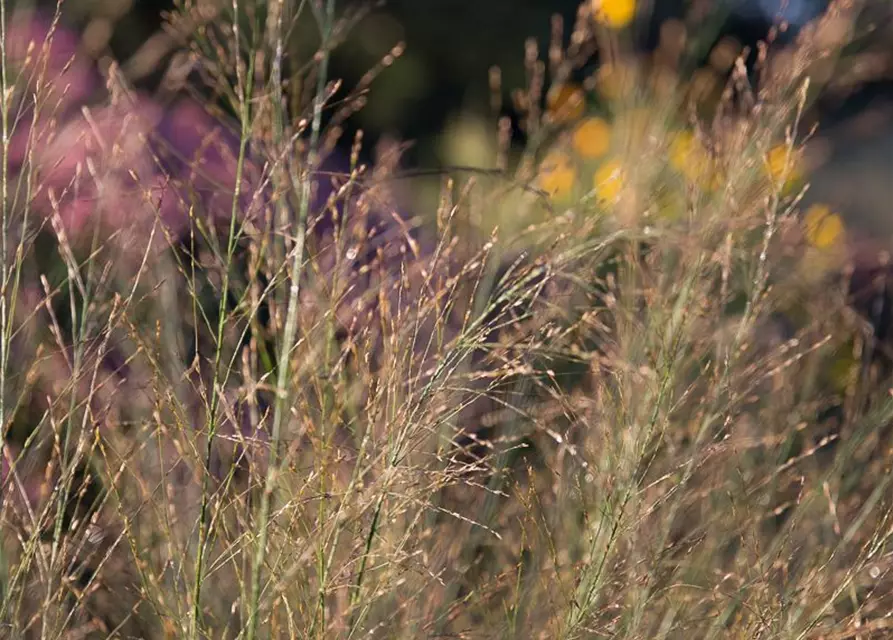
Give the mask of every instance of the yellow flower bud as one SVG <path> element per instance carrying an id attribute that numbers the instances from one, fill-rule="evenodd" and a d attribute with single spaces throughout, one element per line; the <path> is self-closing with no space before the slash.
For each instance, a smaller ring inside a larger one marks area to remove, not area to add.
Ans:
<path id="1" fill-rule="evenodd" d="M 586 120 L 579 125 L 572 134 L 572 142 L 574 149 L 585 158 L 596 158 L 605 155 L 610 148 L 611 136 L 611 127 L 603 118 L 594 117 Z"/>
<path id="2" fill-rule="evenodd" d="M 816 248 L 823 249 L 831 247 L 838 243 L 842 238 L 845 230 L 842 218 L 825 205 L 817 204 L 809 208 L 804 219 L 804 224 L 807 241 Z"/>
<path id="3" fill-rule="evenodd" d="M 769 176 L 776 185 L 784 181 L 781 187 L 784 191 L 801 178 L 801 172 L 799 164 L 799 154 L 795 149 L 791 149 L 785 144 L 779 144 L 770 149 L 767 158 L 766 169 Z"/>
<path id="4" fill-rule="evenodd" d="M 704 190 L 714 190 L 721 186 L 721 175 L 714 167 L 712 158 L 701 142 L 689 131 L 681 131 L 674 136 L 670 144 L 669 157 L 671 166 L 685 176 L 689 181 L 698 185 Z"/>
<path id="5" fill-rule="evenodd" d="M 624 172 L 621 164 L 619 160 L 614 159 L 603 163 L 596 171 L 593 177 L 593 185 L 599 199 L 606 202 L 613 202 L 617 200 L 624 186 Z"/>
<path id="6" fill-rule="evenodd" d="M 594 15 L 597 21 L 606 26 L 613 29 L 621 29 L 626 27 L 633 21 L 636 11 L 636 4 L 635 0 L 593 0 L 593 5 Z"/>
<path id="7" fill-rule="evenodd" d="M 570 195 L 576 181 L 576 173 L 571 163 L 571 159 L 565 153 L 555 152 L 546 157 L 541 165 L 538 180 L 539 186 L 554 199 L 559 200 L 563 199 Z"/>

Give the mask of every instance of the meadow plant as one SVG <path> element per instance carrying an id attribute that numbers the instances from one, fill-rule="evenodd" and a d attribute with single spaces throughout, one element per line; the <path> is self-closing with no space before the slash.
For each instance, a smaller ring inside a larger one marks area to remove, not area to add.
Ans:
<path id="1" fill-rule="evenodd" d="M 888 269 L 882 260 L 853 260 L 856 233 L 828 206 L 800 207 L 809 176 L 803 146 L 816 66 L 837 58 L 863 13 L 860 2 L 837 2 L 779 52 L 770 33 L 753 60 L 728 40 L 700 40 L 711 24 L 703 11 L 663 25 L 657 50 L 641 55 L 627 38 L 645 12 L 634 0 L 586 0 L 566 42 L 558 20 L 545 62 L 532 41 L 526 52 L 529 85 L 512 96 L 528 144 L 510 170 L 446 176 L 436 211 L 413 211 L 400 196 L 399 146 L 381 146 L 373 168 L 359 162 L 362 136 L 337 145 L 344 121 L 374 96 L 374 81 L 404 50 L 400 43 L 351 90 L 328 76 L 328 56 L 362 14 L 337 15 L 332 0 L 302 4 L 182 2 L 168 21 L 196 73 L 175 91 L 140 94 L 117 64 L 104 67 L 105 81 L 58 21 L 3 15 L 3 228 L 0 321 L 0 403 L 3 546 L 0 558 L 0 622 L 3 638 L 342 638 L 494 637 L 529 638 L 868 638 L 890 633 L 890 363 L 883 343 L 889 323 Z M 304 20 L 320 35 L 306 60 L 289 35 Z M 511 156 L 505 119 L 498 124 L 502 167 Z"/>

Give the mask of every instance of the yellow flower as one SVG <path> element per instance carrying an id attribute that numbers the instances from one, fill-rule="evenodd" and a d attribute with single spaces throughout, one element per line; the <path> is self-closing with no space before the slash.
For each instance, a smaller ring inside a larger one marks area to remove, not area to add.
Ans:
<path id="1" fill-rule="evenodd" d="M 767 156 L 766 169 L 770 177 L 776 185 L 784 180 L 783 189 L 786 189 L 796 182 L 800 179 L 799 155 L 796 150 L 790 148 L 785 144 L 780 144 L 773 147 L 769 152 Z"/>
<path id="2" fill-rule="evenodd" d="M 845 231 L 843 222 L 840 216 L 833 212 L 825 205 L 817 204 L 811 206 L 805 215 L 804 222 L 806 238 L 811 245 L 820 249 L 828 248 L 838 243 Z"/>
<path id="3" fill-rule="evenodd" d="M 619 160 L 614 159 L 603 163 L 596 171 L 593 178 L 593 185 L 600 200 L 607 202 L 613 202 L 617 200 L 624 186 L 624 172 L 621 164 Z"/>
<path id="4" fill-rule="evenodd" d="M 550 90 L 547 96 L 547 111 L 554 121 L 560 123 L 568 123 L 578 119 L 585 113 L 585 95 L 582 89 L 574 84 L 563 84 Z"/>
<path id="5" fill-rule="evenodd" d="M 577 127 L 572 136 L 572 145 L 580 155 L 586 158 L 596 158 L 605 155 L 609 149 L 611 140 L 611 129 L 608 123 L 601 118 L 595 117 L 586 120 Z"/>
<path id="6" fill-rule="evenodd" d="M 636 4 L 635 0 L 593 0 L 594 15 L 597 21 L 612 29 L 621 29 L 629 25 L 635 16 L 636 10 Z"/>
<path id="7" fill-rule="evenodd" d="M 699 185 L 702 189 L 711 190 L 718 188 L 721 183 L 720 173 L 714 169 L 712 159 L 703 144 L 690 131 L 683 131 L 676 134 L 671 141 L 669 154 L 671 166 L 681 173 L 690 181 Z"/>
<path id="8" fill-rule="evenodd" d="M 559 200 L 568 196 L 571 192 L 576 181 L 576 173 L 568 156 L 564 153 L 554 152 L 546 157 L 540 167 L 539 182 L 540 187 L 553 198 Z"/>
<path id="9" fill-rule="evenodd" d="M 690 176 L 694 173 L 693 169 L 700 169 L 705 160 L 706 154 L 701 144 L 690 131 L 681 131 L 676 134 L 671 141 L 669 157 L 671 166 L 686 176 Z"/>

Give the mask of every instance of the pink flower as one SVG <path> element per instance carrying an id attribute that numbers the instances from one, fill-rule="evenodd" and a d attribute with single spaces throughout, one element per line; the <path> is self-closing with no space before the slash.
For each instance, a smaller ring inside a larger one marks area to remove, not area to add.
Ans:
<path id="1" fill-rule="evenodd" d="M 38 142 L 31 137 L 35 109 L 37 105 L 37 121 L 41 123 L 33 138 L 38 139 L 45 134 L 49 123 L 56 117 L 63 116 L 84 103 L 100 85 L 98 72 L 90 59 L 81 53 L 78 39 L 73 33 L 53 24 L 53 20 L 40 16 L 19 15 L 14 17 L 7 28 L 6 48 L 7 62 L 13 70 L 20 106 L 11 110 L 14 128 L 10 141 L 10 166 L 17 171 L 24 161 L 29 145 L 33 146 Z"/>
<path id="2" fill-rule="evenodd" d="M 98 223 L 114 229 L 135 225 L 144 229 L 150 227 L 157 213 L 165 224 L 176 224 L 177 203 L 171 190 L 159 174 L 156 161 L 146 143 L 162 117 L 161 107 L 144 96 L 89 111 L 68 121 L 43 144 L 34 149 L 34 165 L 37 177 L 32 206 L 46 217 L 58 212 L 67 233 L 76 236 Z"/>

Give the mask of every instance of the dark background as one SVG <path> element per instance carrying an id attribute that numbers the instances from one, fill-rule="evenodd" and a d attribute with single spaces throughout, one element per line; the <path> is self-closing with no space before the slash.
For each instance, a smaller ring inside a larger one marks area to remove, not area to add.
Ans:
<path id="1" fill-rule="evenodd" d="M 406 42 L 406 53 L 375 82 L 368 106 L 355 119 L 355 124 L 364 127 L 369 140 L 385 132 L 394 132 L 406 139 L 424 139 L 438 134 L 451 115 L 463 110 L 486 112 L 489 98 L 488 71 L 494 64 L 502 70 L 505 91 L 524 85 L 523 57 L 525 40 L 531 36 L 539 42 L 542 53 L 548 45 L 551 17 L 557 14 L 564 18 L 566 34 L 572 26 L 580 0 L 397 0 L 361 2 L 352 0 L 339 2 L 339 12 L 362 5 L 375 6 L 332 57 L 332 76 L 343 78 L 349 88 L 398 41 Z M 98 17 L 111 17 L 114 25 L 109 43 L 110 52 L 116 60 L 127 60 L 161 25 L 163 12 L 173 9 L 171 0 L 108 0 L 104 2 L 66 0 L 64 18 L 74 27 L 83 30 Z M 729 5 L 723 33 L 732 33 L 745 44 L 753 44 L 765 35 L 771 21 L 758 5 L 770 0 L 725 0 Z M 658 0 L 654 2 L 652 24 L 640 26 L 634 35 L 640 46 L 649 47 L 655 42 L 658 24 L 671 15 L 681 15 L 685 3 L 678 0 Z M 808 6 L 812 14 L 825 4 L 825 0 L 787 0 Z M 157 74 L 145 79 L 147 89 L 159 78 Z"/>
<path id="2" fill-rule="evenodd" d="M 502 71 L 505 104 L 509 90 L 524 87 L 524 42 L 531 36 L 538 41 L 542 57 L 548 45 L 552 15 L 564 18 L 565 34 L 571 29 L 580 0 L 390 0 L 377 3 L 332 57 L 331 76 L 341 78 L 349 88 L 397 42 L 406 42 L 406 53 L 373 84 L 368 104 L 352 119 L 343 139 L 348 145 L 356 128 L 363 128 L 367 152 L 384 133 L 416 142 L 403 159 L 408 167 L 435 167 L 444 165 L 441 142 L 446 127 L 459 113 L 477 113 L 496 123 L 489 109 L 488 70 L 496 64 Z M 852 124 L 865 114 L 893 104 L 893 85 L 889 74 L 859 86 L 858 90 L 819 103 L 816 114 L 831 143 L 827 161 L 814 182 L 814 194 L 880 229 L 893 232 L 893 212 L 883 205 L 893 197 L 893 118 L 877 119 L 875 124 L 862 126 L 862 136 Z M 163 12 L 173 9 L 170 0 L 66 0 L 63 16 L 68 24 L 82 31 L 101 18 L 107 19 L 111 36 L 104 54 L 125 62 L 161 27 Z M 725 5 L 721 34 L 732 34 L 745 45 L 753 45 L 767 35 L 780 0 L 712 0 L 714 6 Z M 652 0 L 653 17 L 649 25 L 638 25 L 634 35 L 639 47 L 650 48 L 656 40 L 657 27 L 666 17 L 682 14 L 686 3 L 681 0 Z M 787 0 L 791 27 L 781 38 L 794 38 L 800 19 L 807 19 L 824 9 L 827 0 Z M 880 28 L 873 44 L 893 55 L 892 30 Z M 151 91 L 162 70 L 163 65 L 139 81 L 143 88 Z M 882 20 L 893 20 L 890 0 L 872 0 L 880 7 Z M 373 6 L 374 2 L 340 1 L 337 12 L 362 6 Z M 524 142 L 516 130 L 516 142 Z"/>

